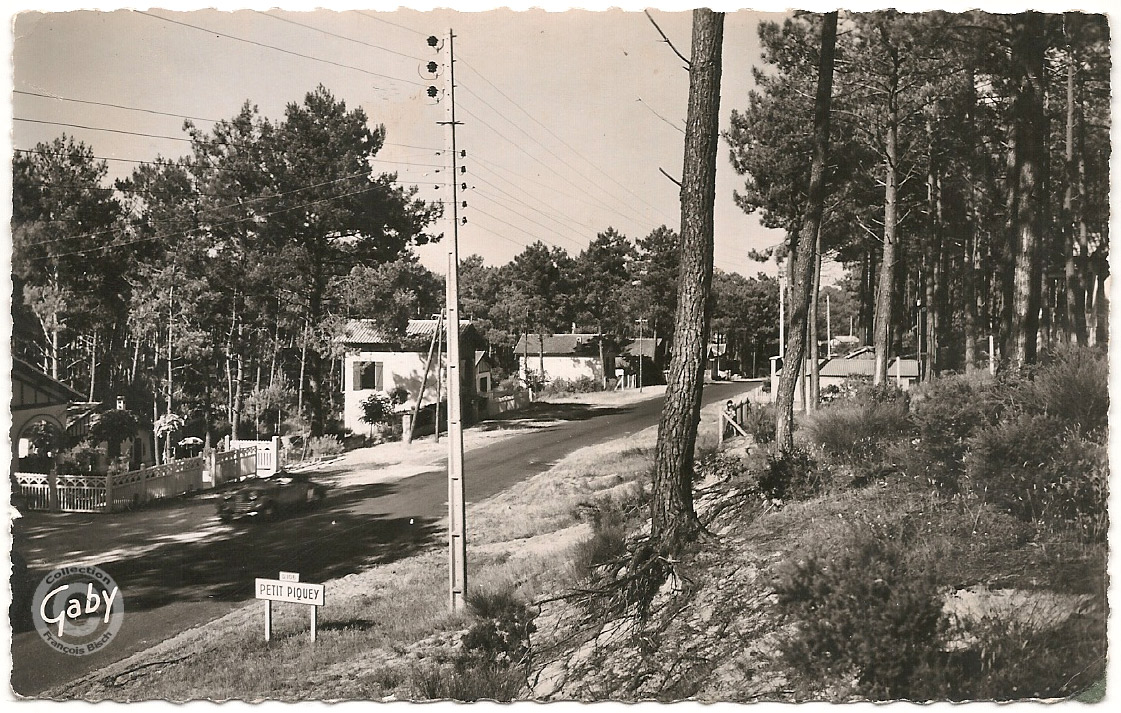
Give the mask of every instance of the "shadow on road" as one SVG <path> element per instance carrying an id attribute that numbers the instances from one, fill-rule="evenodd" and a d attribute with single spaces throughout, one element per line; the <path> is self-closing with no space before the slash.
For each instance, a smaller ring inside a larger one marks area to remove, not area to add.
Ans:
<path id="1" fill-rule="evenodd" d="M 166 543 L 130 558 L 126 556 L 97 563 L 115 579 L 124 597 L 126 611 L 148 610 L 179 601 L 235 601 L 252 597 L 255 577 L 276 579 L 280 570 L 299 572 L 303 581 L 322 582 L 407 557 L 437 542 L 436 519 L 386 516 L 351 511 L 352 506 L 393 493 L 395 485 L 382 483 L 335 490 L 318 509 L 305 513 L 284 513 L 274 520 L 245 522 L 222 527 L 217 533 L 196 541 Z M 30 621 L 12 622 L 15 631 L 29 629 Z M 46 572 L 29 572 L 30 580 L 36 583 Z M 208 508 L 206 518 L 214 515 Z"/>
<path id="2" fill-rule="evenodd" d="M 575 403 L 559 403 L 535 402 L 525 408 L 495 417 L 494 419 L 476 424 L 473 428 L 482 431 L 521 429 L 538 429 L 552 426 L 557 422 L 583 421 L 601 416 L 616 415 L 630 412 L 632 408 L 622 407 L 606 407 Z"/>

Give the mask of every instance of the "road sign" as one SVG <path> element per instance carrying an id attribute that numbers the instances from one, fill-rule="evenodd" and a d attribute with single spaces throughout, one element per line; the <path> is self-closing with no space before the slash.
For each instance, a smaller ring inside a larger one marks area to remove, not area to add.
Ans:
<path id="1" fill-rule="evenodd" d="M 261 599 L 319 606 L 324 606 L 325 585 L 256 578 L 255 583 L 255 598 Z"/>
<path id="2" fill-rule="evenodd" d="M 255 598 L 266 600 L 265 617 L 265 642 L 271 641 L 272 625 L 272 601 L 278 601 L 308 605 L 310 606 L 310 640 L 315 643 L 317 636 L 317 617 L 318 607 L 323 606 L 325 597 L 325 585 L 320 584 L 300 583 L 298 573 L 280 572 L 280 579 L 275 580 L 260 578 L 255 578 Z"/>

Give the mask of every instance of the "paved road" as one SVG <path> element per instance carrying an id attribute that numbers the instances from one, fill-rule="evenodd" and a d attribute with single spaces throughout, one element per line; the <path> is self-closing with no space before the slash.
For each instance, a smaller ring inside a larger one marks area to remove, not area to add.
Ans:
<path id="1" fill-rule="evenodd" d="M 125 620 L 111 646 L 85 657 L 70 657 L 52 651 L 25 623 L 17 622 L 12 647 L 13 661 L 12 688 L 21 695 L 33 695 L 143 649 L 191 627 L 210 622 L 251 598 L 254 577 L 276 577 L 278 570 L 299 571 L 304 581 L 322 582 L 411 555 L 442 540 L 447 488 L 443 463 L 434 463 L 431 470 L 393 482 L 379 482 L 334 488 L 320 510 L 253 526 L 227 526 L 216 521 L 212 496 L 176 501 L 163 507 L 109 516 L 33 513 L 16 524 L 35 580 L 49 569 L 80 563 L 96 563 L 114 577 L 125 598 Z M 467 501 L 480 501 L 548 468 L 571 451 L 642 430 L 658 421 L 661 397 L 621 407 L 562 406 L 558 423 L 469 451 L 465 457 Z M 755 388 L 758 384 L 720 384 L 706 387 L 705 404 Z M 347 474 L 327 469 L 315 477 L 329 481 Z"/>

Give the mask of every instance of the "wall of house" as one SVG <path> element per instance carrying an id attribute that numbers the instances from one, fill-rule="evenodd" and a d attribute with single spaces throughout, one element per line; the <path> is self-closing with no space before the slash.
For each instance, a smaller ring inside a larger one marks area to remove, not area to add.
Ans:
<path id="1" fill-rule="evenodd" d="M 413 404 L 424 377 L 427 353 L 411 352 L 362 351 L 345 354 L 343 362 L 343 379 L 344 397 L 343 426 L 358 434 L 368 433 L 370 426 L 361 420 L 362 411 L 361 403 L 380 389 L 370 388 L 356 388 L 355 375 L 355 365 L 360 362 L 381 364 L 381 391 L 390 392 L 398 388 L 404 388 L 409 394 L 409 404 Z M 441 354 L 437 356 L 429 371 L 421 404 L 426 405 L 436 401 L 438 392 L 437 379 L 447 363 Z M 460 365 L 460 375 L 465 387 L 465 397 L 473 398 L 478 391 L 479 383 L 478 375 L 467 360 L 461 360 Z M 440 393 L 440 400 L 446 400 L 446 394 Z M 465 400 L 464 409 L 470 409 L 469 405 Z M 466 415 L 471 416 L 471 411 L 465 411 Z"/>
<path id="2" fill-rule="evenodd" d="M 361 403 L 378 391 L 390 392 L 399 387 L 405 388 L 410 393 L 410 400 L 415 399 L 424 377 L 427 353 L 410 352 L 361 351 L 344 355 L 343 372 L 344 404 L 343 422 L 345 427 L 356 433 L 364 433 L 370 429 L 369 425 L 361 421 Z M 356 388 L 360 385 L 355 380 L 355 367 L 356 363 L 378 363 L 382 365 L 381 388 Z M 437 358 L 428 373 L 428 378 L 423 397 L 423 403 L 433 402 L 437 396 L 438 376 L 444 365 L 442 356 Z"/>
<path id="3" fill-rule="evenodd" d="M 545 355 L 544 360 L 544 366 L 546 375 L 549 380 L 561 379 L 570 380 L 576 380 L 584 377 L 596 379 L 602 378 L 601 364 L 597 356 L 553 356 Z M 530 371 L 535 372 L 540 371 L 541 357 L 530 354 L 528 358 L 528 367 Z M 523 355 L 519 355 L 519 374 L 524 381 L 526 364 Z"/>

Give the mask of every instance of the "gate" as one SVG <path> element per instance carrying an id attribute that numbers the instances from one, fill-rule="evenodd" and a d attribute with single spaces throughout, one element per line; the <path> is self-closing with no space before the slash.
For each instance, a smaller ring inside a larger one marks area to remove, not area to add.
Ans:
<path id="1" fill-rule="evenodd" d="M 280 439 L 277 435 L 270 440 L 265 441 L 247 440 L 228 440 L 228 450 L 235 450 L 252 447 L 256 448 L 256 474 L 260 477 L 267 477 L 283 467 L 283 453 L 280 446 Z"/>

